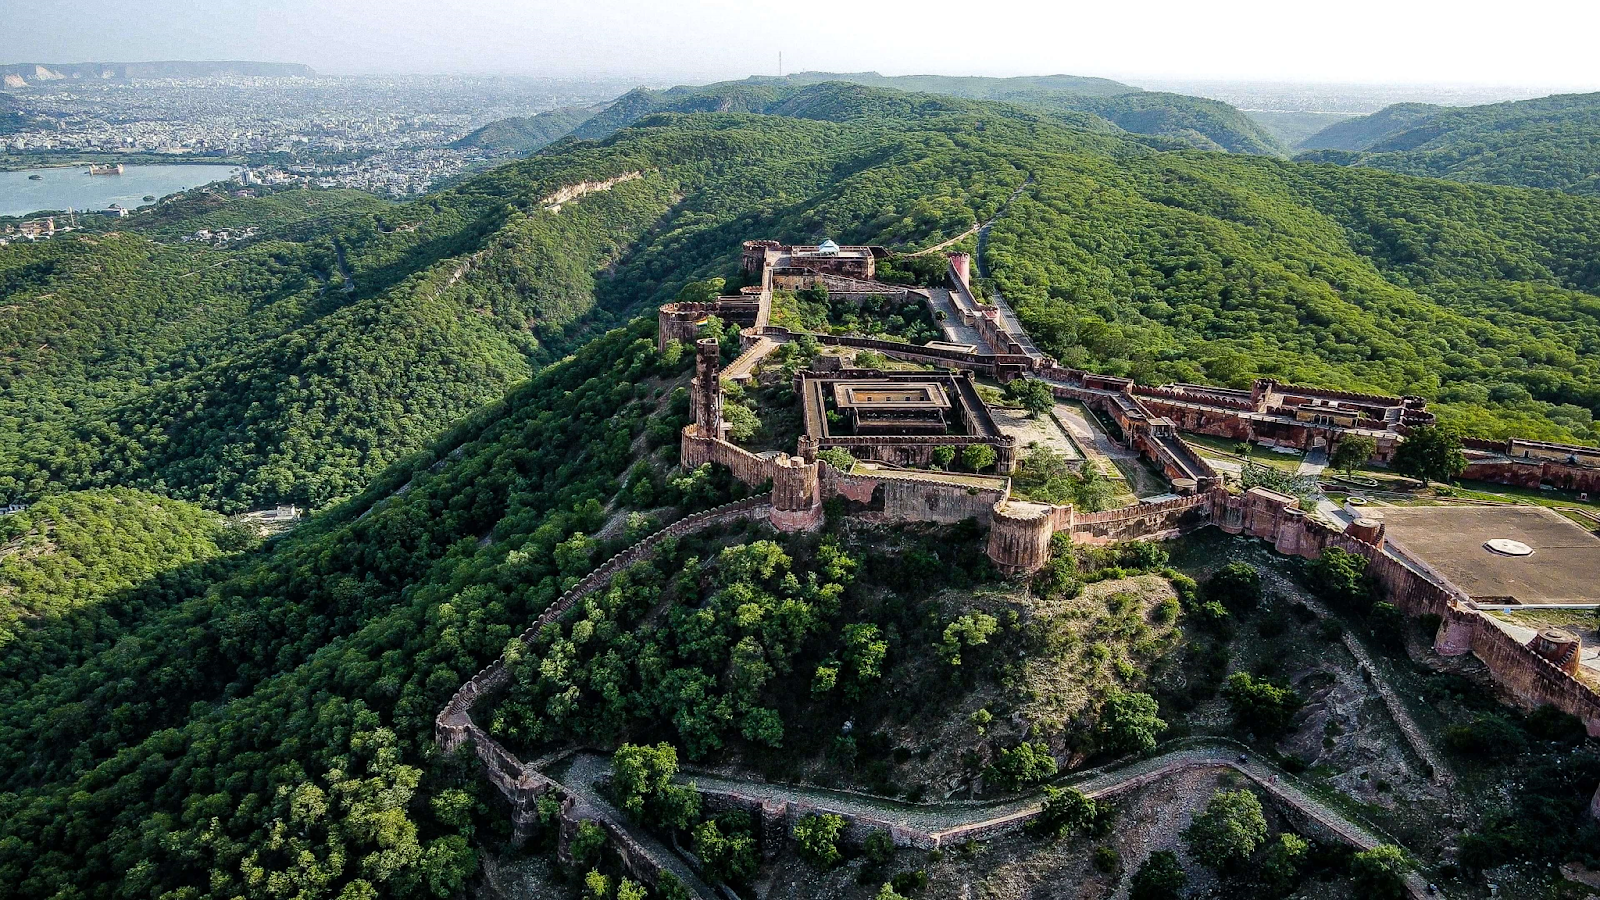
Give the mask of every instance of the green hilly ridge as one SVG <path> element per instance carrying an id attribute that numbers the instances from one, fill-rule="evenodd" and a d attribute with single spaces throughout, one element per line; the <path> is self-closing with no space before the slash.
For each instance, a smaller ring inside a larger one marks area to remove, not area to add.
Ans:
<path id="1" fill-rule="evenodd" d="M 567 107 L 544 112 L 530 117 L 515 117 L 496 121 L 475 130 L 450 144 L 452 148 L 463 149 L 475 148 L 494 151 L 525 153 L 531 152 L 562 138 L 598 112 L 599 108 Z"/>
<path id="2" fill-rule="evenodd" d="M 933 110 L 974 112 L 977 107 L 962 100 L 1007 102 L 1021 108 L 1047 111 L 1071 126 L 1088 130 L 1122 131 L 1176 141 L 1195 148 L 1286 156 L 1286 149 L 1260 125 L 1226 103 L 1182 95 L 1144 91 L 1114 82 L 1061 76 L 1003 79 L 936 76 L 882 76 L 875 73 L 840 74 L 806 73 L 782 78 L 760 77 L 699 87 L 676 87 L 661 92 L 642 88 L 628 93 L 571 132 L 574 137 L 598 140 L 650 114 L 661 112 L 749 112 L 835 120 L 868 116 L 905 115 L 918 106 Z"/>
<path id="3" fill-rule="evenodd" d="M 1595 203 L 1586 200 L 1216 154 L 1163 152 L 1109 132 L 1082 130 L 1025 107 L 825 83 L 768 104 L 790 115 L 656 113 L 607 138 L 513 164 L 407 205 L 311 192 L 262 198 L 256 205 L 136 216 L 124 232 L 10 248 L 0 261 L 6 315 L 0 322 L 6 380 L 0 399 L 0 499 L 21 500 L 62 489 L 128 485 L 233 511 L 290 501 L 317 507 L 356 493 L 380 471 L 617 318 L 668 299 L 687 279 L 732 273 L 740 241 L 753 235 L 879 243 L 912 249 L 954 236 L 987 218 L 1019 184 L 1035 181 L 992 231 L 987 262 L 1046 350 L 1071 363 L 1156 381 L 1178 378 L 1240 383 L 1259 375 L 1432 397 L 1445 415 L 1482 433 L 1588 440 L 1599 396 Z M 276 223 L 263 239 L 235 249 L 172 242 L 195 222 L 242 222 L 254 215 Z M 561 186 L 636 171 L 644 176 L 547 213 L 539 200 Z"/>
<path id="4" fill-rule="evenodd" d="M 1328 161 L 1469 182 L 1545 188 L 1587 195 L 1600 195 L 1600 94 L 1578 94 L 1460 108 L 1443 108 L 1414 104 L 1391 107 L 1367 117 L 1338 123 L 1303 142 L 1301 148 L 1359 151 L 1355 156 L 1326 155 Z"/>
<path id="5" fill-rule="evenodd" d="M 322 192 L 285 192 L 244 205 L 206 203 L 130 217 L 110 232 L 0 248 L 0 488 L 33 508 L 0 520 L 0 595 L 9 634 L 0 661 L 0 898 L 449 898 L 469 888 L 484 849 L 504 846 L 509 821 L 475 762 L 437 753 L 431 723 L 442 703 L 564 589 L 629 541 L 630 518 L 709 508 L 735 495 L 714 473 L 671 473 L 690 359 L 656 351 L 653 309 L 694 279 L 735 276 L 740 241 L 753 236 L 925 248 L 991 218 L 1023 187 L 989 233 L 984 262 L 1044 348 L 1097 371 L 1241 384 L 1257 375 L 1430 396 L 1444 416 L 1475 431 L 1592 440 L 1600 401 L 1600 203 L 1584 197 L 1168 147 L 1025 107 L 824 84 L 779 97 L 757 84 L 741 97 L 791 115 L 651 109 L 598 140 L 572 140 L 404 205 Z M 318 508 L 310 522 L 265 543 L 241 541 L 203 506 L 232 512 L 283 500 Z M 223 248 L 176 242 L 194 222 L 268 223 L 261 239 Z M 548 212 L 541 201 L 558 188 L 635 172 L 641 175 Z M 935 555 L 903 560 L 919 591 L 946 568 Z"/>

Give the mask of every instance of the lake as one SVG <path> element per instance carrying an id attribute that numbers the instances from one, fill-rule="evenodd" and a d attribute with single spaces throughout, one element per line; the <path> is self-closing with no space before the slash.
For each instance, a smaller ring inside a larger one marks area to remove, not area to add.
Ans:
<path id="1" fill-rule="evenodd" d="M 4 172 L 0 172 L 0 216 L 19 216 L 41 210 L 102 210 L 116 203 L 128 209 L 150 204 L 142 199 L 147 195 L 158 197 L 228 178 L 238 171 L 238 167 L 230 165 L 128 165 L 122 175 L 90 176 L 86 165 Z M 41 180 L 30 180 L 30 175 L 39 175 Z"/>

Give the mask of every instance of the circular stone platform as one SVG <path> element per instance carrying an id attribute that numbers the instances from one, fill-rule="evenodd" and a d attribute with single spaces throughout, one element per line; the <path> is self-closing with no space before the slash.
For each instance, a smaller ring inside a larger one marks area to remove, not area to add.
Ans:
<path id="1" fill-rule="evenodd" d="M 1499 555 L 1518 557 L 1529 556 L 1534 552 L 1532 548 L 1523 542 L 1507 539 L 1492 539 L 1485 542 L 1483 546 L 1490 551 Z"/>

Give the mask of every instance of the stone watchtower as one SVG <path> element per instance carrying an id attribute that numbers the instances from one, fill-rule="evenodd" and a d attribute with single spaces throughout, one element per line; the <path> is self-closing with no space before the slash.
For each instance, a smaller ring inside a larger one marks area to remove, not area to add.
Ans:
<path id="1" fill-rule="evenodd" d="M 719 439 L 723 437 L 722 396 L 719 377 L 720 367 L 720 345 L 715 338 L 704 338 L 696 341 L 696 374 L 692 384 L 692 401 L 697 435 L 704 439 Z"/>

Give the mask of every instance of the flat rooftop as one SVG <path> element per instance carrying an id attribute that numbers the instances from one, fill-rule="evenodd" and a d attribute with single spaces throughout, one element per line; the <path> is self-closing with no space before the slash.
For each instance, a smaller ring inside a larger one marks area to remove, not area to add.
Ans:
<path id="1" fill-rule="evenodd" d="M 868 408 L 882 410 L 941 410 L 950 408 L 951 403 L 942 386 L 932 382 L 876 381 L 840 381 L 833 384 L 835 404 L 838 408 Z"/>
<path id="2" fill-rule="evenodd" d="M 1472 598 L 1512 598 L 1518 604 L 1600 604 L 1600 538 L 1550 509 L 1530 506 L 1451 506 L 1429 507 L 1380 507 L 1369 514 L 1386 523 L 1386 537 L 1439 572 Z M 1534 552 L 1525 556 L 1507 556 L 1485 548 L 1490 540 L 1508 540 L 1523 543 Z"/>

